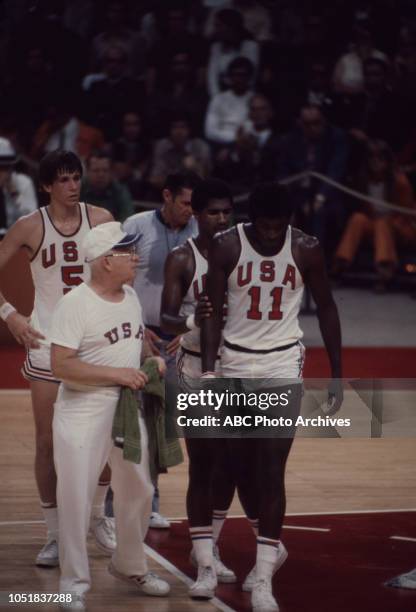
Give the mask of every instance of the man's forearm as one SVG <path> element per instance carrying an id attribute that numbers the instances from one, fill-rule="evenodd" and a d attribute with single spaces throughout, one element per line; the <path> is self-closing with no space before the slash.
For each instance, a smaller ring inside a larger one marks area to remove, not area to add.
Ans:
<path id="1" fill-rule="evenodd" d="M 161 315 L 161 327 L 164 332 L 176 335 L 186 334 L 191 329 L 186 325 L 187 317 L 181 316 L 176 316 L 165 314 Z"/>
<path id="2" fill-rule="evenodd" d="M 341 330 L 337 307 L 334 302 L 333 302 L 322 308 L 318 309 L 318 316 L 321 333 L 329 359 L 331 368 L 331 374 L 333 378 L 342 378 L 341 341 Z"/>
<path id="3" fill-rule="evenodd" d="M 54 375 L 58 380 L 69 381 L 75 383 L 96 386 L 112 386 L 120 384 L 118 378 L 120 368 L 105 366 L 100 366 L 87 363 L 76 357 L 69 357 L 61 361 L 56 362 L 52 354 L 52 371 Z"/>

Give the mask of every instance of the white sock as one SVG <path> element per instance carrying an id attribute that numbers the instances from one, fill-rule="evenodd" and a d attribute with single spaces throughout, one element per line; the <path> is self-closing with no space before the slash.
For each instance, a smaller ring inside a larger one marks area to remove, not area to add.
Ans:
<path id="1" fill-rule="evenodd" d="M 191 536 L 192 544 L 198 566 L 207 567 L 211 567 L 213 564 L 213 549 L 212 526 L 206 526 L 204 527 L 191 527 L 189 531 Z"/>
<path id="2" fill-rule="evenodd" d="M 276 564 L 278 556 L 278 548 L 281 541 L 258 536 L 257 541 L 256 568 L 256 575 L 257 579 L 262 579 L 271 580 Z"/>
<path id="3" fill-rule="evenodd" d="M 248 520 L 256 538 L 257 538 L 259 532 L 258 530 L 259 520 L 257 519 L 252 519 L 248 518 Z"/>
<path id="4" fill-rule="evenodd" d="M 98 484 L 93 501 L 91 514 L 92 518 L 100 518 L 105 516 L 105 500 L 109 486 L 109 482 L 104 484 Z"/>
<path id="5" fill-rule="evenodd" d="M 228 510 L 213 510 L 212 528 L 212 532 L 214 545 L 216 545 L 226 518 Z"/>
<path id="6" fill-rule="evenodd" d="M 58 540 L 58 514 L 57 507 L 47 503 L 41 501 L 41 507 L 47 529 L 47 534 L 48 540 Z"/>

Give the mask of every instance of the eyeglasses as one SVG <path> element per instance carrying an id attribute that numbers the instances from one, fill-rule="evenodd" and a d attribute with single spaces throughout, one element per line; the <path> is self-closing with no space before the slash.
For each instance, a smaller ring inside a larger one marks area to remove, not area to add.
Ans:
<path id="1" fill-rule="evenodd" d="M 121 252 L 115 252 L 109 253 L 104 256 L 108 257 L 129 257 L 131 258 L 137 255 L 137 252 L 135 247 L 133 247 L 129 249 L 129 250 Z"/>

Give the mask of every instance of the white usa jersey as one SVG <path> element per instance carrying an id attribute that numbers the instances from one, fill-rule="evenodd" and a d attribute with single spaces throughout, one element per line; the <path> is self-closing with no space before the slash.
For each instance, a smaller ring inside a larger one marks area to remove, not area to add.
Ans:
<path id="1" fill-rule="evenodd" d="M 85 235 L 91 228 L 86 203 L 79 203 L 80 219 L 78 227 L 71 235 L 64 235 L 55 227 L 49 215 L 47 206 L 40 209 L 43 227 L 43 234 L 40 246 L 30 262 L 31 271 L 35 290 L 34 308 L 31 317 L 31 323 L 33 327 L 41 332 L 46 338 L 46 343 L 49 344 L 48 333 L 51 322 L 51 317 L 56 305 L 62 296 L 83 282 L 89 280 L 90 274 L 89 265 L 85 263 L 82 242 Z"/>
<path id="2" fill-rule="evenodd" d="M 205 292 L 206 278 L 208 267 L 207 259 L 200 253 L 193 239 L 188 239 L 187 242 L 191 248 L 193 255 L 195 266 L 194 275 L 182 303 L 179 314 L 186 317 L 195 313 L 196 306 L 202 294 Z M 198 327 L 184 334 L 181 339 L 181 346 L 189 350 L 200 353 L 200 329 Z"/>
<path id="3" fill-rule="evenodd" d="M 238 224 L 237 229 L 241 245 L 240 257 L 228 280 L 228 308 L 223 340 L 229 343 L 253 350 L 268 350 L 290 344 L 299 340 L 304 335 L 299 326 L 298 317 L 302 299 L 304 286 L 303 280 L 292 254 L 292 228 L 288 226 L 283 246 L 278 254 L 268 257 L 259 254 L 251 245 L 242 224 Z"/>

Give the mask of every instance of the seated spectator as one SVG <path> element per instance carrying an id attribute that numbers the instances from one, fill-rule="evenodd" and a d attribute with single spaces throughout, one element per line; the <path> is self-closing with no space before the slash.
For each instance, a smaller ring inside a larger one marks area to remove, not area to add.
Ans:
<path id="1" fill-rule="evenodd" d="M 104 19 L 103 29 L 93 38 L 91 50 L 91 68 L 94 73 L 101 68 L 109 50 L 114 46 L 122 47 L 125 53 L 126 59 L 126 74 L 144 78 L 145 66 L 145 61 L 147 54 L 147 43 L 144 37 L 139 33 L 134 31 L 128 27 L 128 17 L 126 9 L 126 3 L 121 0 L 108 0 L 101 2 L 96 7 Z"/>
<path id="2" fill-rule="evenodd" d="M 326 121 L 320 108 L 315 106 L 305 106 L 301 110 L 297 127 L 282 138 L 280 149 L 280 156 L 278 172 L 278 178 L 283 179 L 303 172 L 314 171 L 325 175 L 329 178 L 336 181 L 342 181 L 345 173 L 347 157 L 347 143 L 346 136 L 343 131 Z M 331 241 L 335 230 L 341 226 L 343 219 L 343 202 L 338 191 L 329 184 L 306 175 L 304 179 L 293 186 L 293 193 L 296 200 L 300 221 L 307 231 L 317 236 L 328 251 L 332 248 Z"/>
<path id="3" fill-rule="evenodd" d="M 112 160 L 109 154 L 102 152 L 93 152 L 87 160 L 86 169 L 86 177 L 83 179 L 80 196 L 81 200 L 92 204 L 104 207 L 111 212 L 115 219 L 122 222 L 136 211 L 130 194 L 126 187 L 119 183 L 114 177 L 112 165 Z"/>
<path id="4" fill-rule="evenodd" d="M 254 69 L 252 62 L 246 58 L 242 57 L 238 57 L 231 62 L 228 68 L 228 76 L 230 84 L 230 88 L 223 92 L 219 93 L 212 98 L 208 107 L 205 122 L 205 135 L 208 140 L 217 145 L 224 145 L 229 147 L 235 142 L 237 134 L 239 128 L 248 117 L 249 105 L 253 92 L 250 88 L 250 83 Z"/>
<path id="5" fill-rule="evenodd" d="M 127 55 L 124 47 L 113 45 L 108 48 L 104 60 L 104 68 L 105 78 L 92 83 L 85 95 L 85 105 L 84 112 L 86 117 L 91 124 L 102 130 L 107 141 L 113 141 L 117 136 L 117 131 L 124 113 L 132 108 L 142 109 L 144 97 L 144 89 L 142 84 L 137 80 L 126 75 L 127 61 Z"/>
<path id="6" fill-rule="evenodd" d="M 362 142 L 369 138 L 375 138 L 385 140 L 394 151 L 398 151 L 405 143 L 409 126 L 413 124 L 413 117 L 409 112 L 408 105 L 405 100 L 392 91 L 389 85 L 388 72 L 389 66 L 386 60 L 371 56 L 364 63 L 364 91 L 361 95 L 343 96 L 335 101 L 334 121 L 339 125 L 347 129 L 354 140 Z"/>
<path id="7" fill-rule="evenodd" d="M 210 149 L 208 145 L 204 140 L 197 138 L 192 138 L 189 119 L 185 114 L 179 114 L 172 117 L 169 126 L 169 136 L 156 142 L 153 155 L 151 175 L 149 180 L 156 189 L 161 190 L 168 175 L 179 173 L 185 171 L 193 171 L 203 178 L 208 177 L 211 167 L 211 162 Z"/>
<path id="8" fill-rule="evenodd" d="M 18 160 L 16 153 L 9 140 L 0 137 L 0 233 L 2 233 L 8 228 L 20 217 L 28 214 L 37 209 L 37 201 L 34 187 L 31 178 L 23 174 L 14 171 L 14 166 Z"/>
<path id="9" fill-rule="evenodd" d="M 208 91 L 211 98 L 220 92 L 231 87 L 229 68 L 232 61 L 239 57 L 244 57 L 251 61 L 252 67 L 252 71 L 250 76 L 252 85 L 254 80 L 255 75 L 259 62 L 259 47 L 257 42 L 251 39 L 247 31 L 245 30 L 242 16 L 238 11 L 231 9 L 224 9 L 219 11 L 215 15 L 214 30 L 214 41 L 211 46 L 209 57 L 207 79 Z"/>
<path id="10" fill-rule="evenodd" d="M 380 51 L 374 48 L 372 37 L 366 22 L 363 23 L 357 22 L 354 27 L 354 40 L 350 45 L 350 50 L 339 58 L 335 66 L 333 77 L 334 90 L 338 93 L 354 95 L 364 92 L 364 76 L 363 65 L 366 60 L 371 57 L 375 57 L 381 61 L 387 61 L 387 56 Z"/>
<path id="11" fill-rule="evenodd" d="M 39 160 L 48 152 L 61 148 L 76 153 L 83 161 L 95 150 L 101 149 L 104 145 L 104 138 L 101 131 L 79 120 L 74 113 L 75 102 L 72 95 L 66 93 L 55 95 L 55 101 L 53 101 L 47 106 L 46 119 L 39 127 L 34 136 L 30 154 L 33 159 Z"/>
<path id="12" fill-rule="evenodd" d="M 277 177 L 279 146 L 279 139 L 273 128 L 273 110 L 269 101 L 263 94 L 254 94 L 250 102 L 249 117 L 238 130 L 236 141 L 232 148 L 228 150 L 228 156 L 216 164 L 215 175 L 230 183 L 234 193 L 243 193 L 252 189 L 255 183 L 273 180 Z"/>
<path id="13" fill-rule="evenodd" d="M 134 199 L 138 199 L 144 197 L 144 191 L 145 181 L 148 172 L 150 159 L 150 144 L 144 129 L 142 117 L 138 112 L 132 111 L 128 111 L 123 115 L 121 136 L 115 142 L 112 146 L 112 157 L 114 161 L 113 166 L 115 178 L 127 187 Z"/>
<path id="14" fill-rule="evenodd" d="M 147 99 L 147 109 L 146 113 L 151 127 L 152 134 L 158 137 L 162 137 L 163 126 L 171 113 L 187 113 L 190 119 L 193 134 L 199 136 L 203 134 L 203 118 L 205 114 L 208 101 L 206 90 L 198 84 L 197 73 L 197 65 L 193 56 L 185 49 L 177 49 L 169 58 L 166 63 L 163 78 L 159 75 L 154 91 Z"/>
<path id="15" fill-rule="evenodd" d="M 358 211 L 353 213 L 349 219 L 340 243 L 336 251 L 334 263 L 332 272 L 334 276 L 340 276 L 352 263 L 360 246 L 364 240 L 371 240 L 373 244 L 375 266 L 378 278 L 375 289 L 379 291 L 385 291 L 397 268 L 398 260 L 397 249 L 398 245 L 408 246 L 416 243 L 416 221 L 414 217 L 399 214 L 395 211 L 389 211 L 372 203 L 362 201 Z M 365 157 L 360 174 L 354 183 L 357 190 L 378 200 L 394 204 L 406 208 L 414 208 L 414 201 L 412 189 L 405 175 L 395 168 L 392 152 L 384 141 L 375 140 L 368 143 Z"/>

